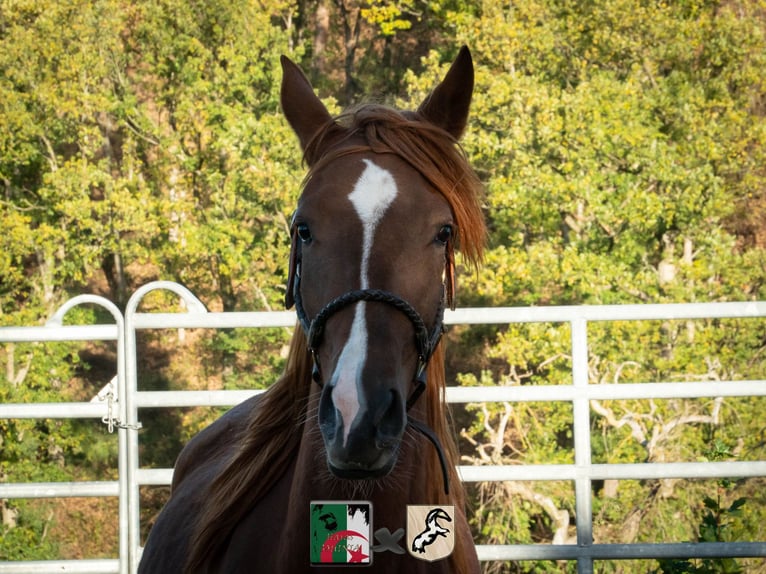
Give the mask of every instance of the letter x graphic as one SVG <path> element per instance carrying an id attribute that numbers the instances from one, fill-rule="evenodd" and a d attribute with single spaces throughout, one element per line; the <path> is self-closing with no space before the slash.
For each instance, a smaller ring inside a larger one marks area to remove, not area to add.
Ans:
<path id="1" fill-rule="evenodd" d="M 381 552 L 390 551 L 396 554 L 404 554 L 406 551 L 397 544 L 400 539 L 404 536 L 404 529 L 402 528 L 397 529 L 393 534 L 386 528 L 380 528 L 374 532 L 374 536 L 378 543 L 371 549 L 375 552 Z"/>

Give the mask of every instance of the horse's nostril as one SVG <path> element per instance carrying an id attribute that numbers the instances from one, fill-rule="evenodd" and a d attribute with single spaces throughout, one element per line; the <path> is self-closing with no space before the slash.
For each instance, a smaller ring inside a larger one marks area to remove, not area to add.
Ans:
<path id="1" fill-rule="evenodd" d="M 399 440 L 404 429 L 406 415 L 403 401 L 400 394 L 394 390 L 390 390 L 385 396 L 384 400 L 379 405 L 373 420 L 376 431 L 376 438 L 379 446 L 390 446 L 390 443 Z"/>
<path id="2" fill-rule="evenodd" d="M 337 430 L 337 411 L 331 396 L 332 388 L 330 385 L 326 385 L 322 391 L 320 399 L 318 417 L 320 427 L 324 436 L 329 439 L 333 437 Z"/>
<path id="3" fill-rule="evenodd" d="M 372 418 L 373 426 L 378 427 L 383 422 L 391 408 L 394 398 L 394 390 L 389 391 L 381 394 L 380 399 L 376 402 Z"/>

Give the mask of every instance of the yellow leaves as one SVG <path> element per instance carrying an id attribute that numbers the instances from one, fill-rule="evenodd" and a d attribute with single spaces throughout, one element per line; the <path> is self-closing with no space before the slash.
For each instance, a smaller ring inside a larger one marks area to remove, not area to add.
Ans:
<path id="1" fill-rule="evenodd" d="M 31 220 L 30 216 L 7 205 L 3 205 L 0 211 L 0 229 L 2 229 L 2 233 L 0 233 L 0 246 L 9 247 L 27 243 L 31 234 Z M 7 252 L 6 247 L 1 250 Z"/>
<path id="2" fill-rule="evenodd" d="M 370 23 L 378 26 L 381 32 L 385 36 L 394 36 L 398 30 L 407 30 L 411 28 L 411 23 L 408 19 L 401 18 L 402 14 L 401 8 L 397 5 L 392 3 L 388 3 L 384 0 L 373 0 L 368 7 L 360 10 L 361 17 Z"/>
<path id="3" fill-rule="evenodd" d="M 0 275 L 4 282 L 12 283 L 21 279 L 23 275 L 22 261 L 33 242 L 33 233 L 31 227 L 31 219 L 26 215 L 6 206 L 1 206 L 0 211 L 0 228 L 2 232 L 0 236 Z"/>

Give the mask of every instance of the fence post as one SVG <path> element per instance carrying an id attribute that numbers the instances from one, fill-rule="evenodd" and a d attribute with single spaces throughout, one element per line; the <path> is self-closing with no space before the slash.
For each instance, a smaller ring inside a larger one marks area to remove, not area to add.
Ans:
<path id="1" fill-rule="evenodd" d="M 575 500 L 577 532 L 577 543 L 579 547 L 588 547 L 593 544 L 592 529 L 592 508 L 590 471 L 591 459 L 590 420 L 588 390 L 589 377 L 588 368 L 588 349 L 587 320 L 581 317 L 571 320 L 572 379 L 575 390 L 573 402 L 573 435 L 574 440 L 576 477 L 575 482 Z M 593 574 L 593 562 L 591 557 L 579 559 L 577 563 L 578 574 Z"/>
<path id="2" fill-rule="evenodd" d="M 107 310 L 114 317 L 117 327 L 116 353 L 117 357 L 117 403 L 120 409 L 119 422 L 125 423 L 123 408 L 127 394 L 126 389 L 126 371 L 125 320 L 120 310 L 114 303 L 103 297 L 95 295 L 84 294 L 72 298 L 59 307 L 47 322 L 45 326 L 62 326 L 65 314 L 75 306 L 87 303 L 95 304 Z M 129 574 L 130 541 L 128 528 L 129 504 L 130 478 L 127 455 L 127 430 L 123 424 L 118 424 L 118 510 L 119 530 L 118 534 L 119 548 L 119 557 L 118 561 L 120 574 Z M 104 421 L 111 426 L 113 420 Z M 107 417 L 113 416 L 108 412 Z"/>
<path id="3" fill-rule="evenodd" d="M 171 281 L 154 281 L 140 288 L 130 297 L 125 309 L 125 337 L 126 371 L 124 400 L 120 401 L 121 419 L 125 424 L 124 430 L 127 434 L 126 448 L 128 488 L 127 535 L 129 547 L 128 558 L 130 574 L 136 574 L 140 558 L 139 550 L 140 544 L 140 496 L 138 480 L 139 459 L 138 432 L 141 426 L 138 420 L 138 409 L 136 401 L 136 395 L 138 391 L 136 335 L 135 318 L 139 304 L 149 292 L 157 290 L 169 290 L 182 299 L 190 313 L 207 313 L 205 306 L 194 294 L 185 287 Z"/>

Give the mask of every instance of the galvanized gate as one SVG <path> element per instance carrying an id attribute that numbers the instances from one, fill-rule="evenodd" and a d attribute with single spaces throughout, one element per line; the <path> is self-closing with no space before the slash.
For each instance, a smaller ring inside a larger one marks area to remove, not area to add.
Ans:
<path id="1" fill-rule="evenodd" d="M 766 302 L 514 308 L 468 308 L 446 313 L 445 324 L 570 323 L 571 332 L 572 385 L 450 387 L 446 399 L 453 403 L 504 401 L 564 401 L 573 405 L 574 464 L 501 466 L 459 466 L 463 481 L 571 481 L 574 485 L 577 534 L 577 544 L 515 545 L 477 545 L 480 560 L 576 560 L 579 573 L 594 572 L 594 560 L 706 557 L 766 557 L 766 541 L 726 543 L 593 544 L 592 481 L 611 479 L 766 477 L 766 461 L 627 464 L 593 464 L 591 460 L 590 407 L 592 400 L 753 396 L 766 398 L 766 380 L 622 384 L 588 384 L 588 324 L 593 322 L 648 320 L 686 320 L 711 318 L 766 317 Z M 178 328 L 292 327 L 296 322 L 294 312 L 210 313 L 190 291 L 175 283 L 159 281 L 144 286 L 132 295 L 123 315 L 115 305 L 103 297 L 88 295 L 77 296 L 63 305 L 43 327 L 0 327 L 0 343 L 74 340 L 117 341 L 116 376 L 93 401 L 86 403 L 0 404 L 0 418 L 98 418 L 118 435 L 118 480 L 98 482 L 0 484 L 0 499 L 90 496 L 119 497 L 119 556 L 111 559 L 65 560 L 38 562 L 0 562 L 0 574 L 64 572 L 134 574 L 140 559 L 139 490 L 140 485 L 168 485 L 173 469 L 145 469 L 140 466 L 138 449 L 139 409 L 151 407 L 208 406 L 232 406 L 255 393 L 247 391 L 138 391 L 136 337 L 138 330 Z M 137 310 L 145 295 L 154 290 L 169 290 L 182 299 L 186 313 L 142 313 Z M 100 305 L 113 316 L 113 325 L 63 325 L 62 320 L 67 311 L 80 304 Z"/>

